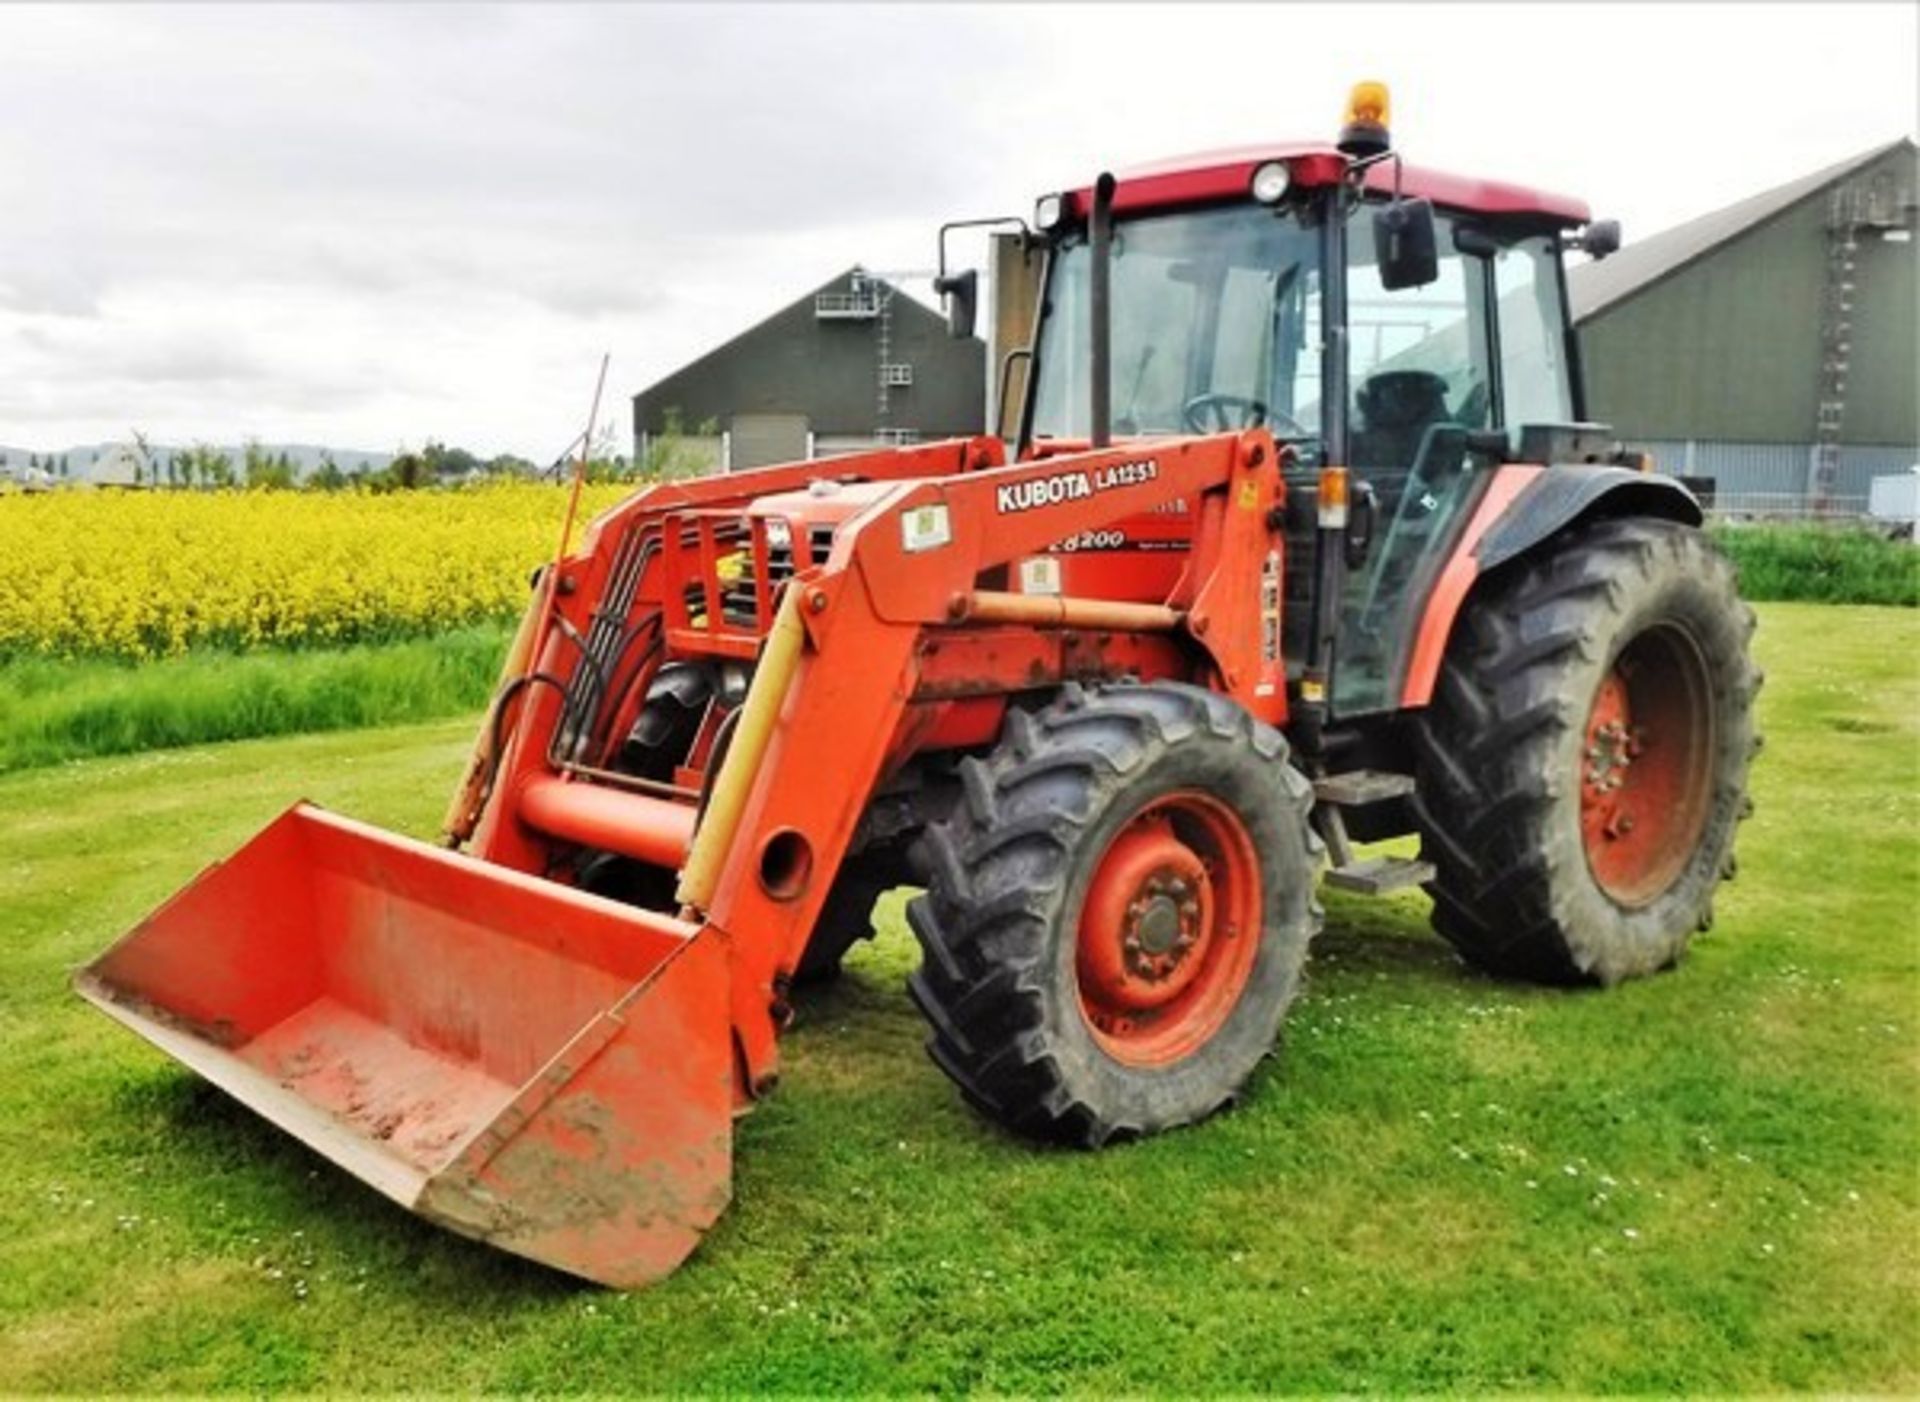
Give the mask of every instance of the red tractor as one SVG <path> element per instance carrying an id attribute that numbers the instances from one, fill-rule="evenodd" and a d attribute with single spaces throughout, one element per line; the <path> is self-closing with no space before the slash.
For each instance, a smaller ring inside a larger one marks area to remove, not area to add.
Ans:
<path id="1" fill-rule="evenodd" d="M 1386 144 L 1384 94 L 1362 87 L 1337 144 L 1281 144 L 1160 164 L 1042 200 L 1030 232 L 1045 266 L 1018 427 L 1009 433 L 648 487 L 605 514 L 541 580 L 439 848 L 298 805 L 112 947 L 77 979 L 86 998 L 381 1191 L 454 1230 L 616 1286 L 656 1280 L 687 1256 L 729 1200 L 732 1118 L 773 1090 L 796 983 L 832 975 L 887 888 L 923 886 L 908 912 L 924 958 L 911 983 L 935 1060 L 978 1110 L 1025 1136 L 1092 1146 L 1200 1121 L 1237 1097 L 1275 1044 L 1319 921 L 1317 880 L 1364 893 L 1424 886 L 1438 932 L 1478 967 L 1523 979 L 1609 984 L 1674 964 L 1730 873 L 1755 736 L 1749 612 L 1689 493 L 1584 421 L 1577 343 L 1566 314 L 1563 254 L 1618 242 L 1577 200 L 1402 165 Z M 1353 843 L 1417 833 L 1419 857 L 1357 857 Z M 955 321 L 970 324 L 973 280 L 942 279 Z"/>

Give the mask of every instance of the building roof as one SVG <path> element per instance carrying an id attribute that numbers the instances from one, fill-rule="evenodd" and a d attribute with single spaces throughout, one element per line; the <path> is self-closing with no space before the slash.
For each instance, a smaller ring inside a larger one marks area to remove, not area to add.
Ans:
<path id="1" fill-rule="evenodd" d="M 1868 165 L 1902 148 L 1914 150 L 1914 142 L 1904 136 L 1626 246 L 1606 259 L 1568 268 L 1568 284 L 1573 320 L 1582 321 L 1670 275 Z"/>
<path id="2" fill-rule="evenodd" d="M 812 306 L 819 295 L 844 291 L 857 277 L 884 289 L 906 315 L 917 315 L 944 322 L 937 313 L 906 293 L 896 284 L 856 263 L 827 281 L 781 306 L 717 346 L 672 371 L 629 397 L 634 400 L 643 399 L 670 381 L 696 374 L 733 353 L 744 344 L 770 329 L 785 316 L 801 306 Z"/>

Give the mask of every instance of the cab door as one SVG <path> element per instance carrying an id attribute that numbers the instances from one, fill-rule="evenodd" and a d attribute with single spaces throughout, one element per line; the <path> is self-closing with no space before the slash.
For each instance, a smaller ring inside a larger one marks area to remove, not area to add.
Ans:
<path id="1" fill-rule="evenodd" d="M 1492 427 L 1497 386 L 1490 268 L 1483 239 L 1446 212 L 1435 212 L 1439 276 L 1425 285 L 1388 291 L 1380 280 L 1369 223 L 1375 206 L 1362 202 L 1349 217 L 1347 233 L 1347 467 L 1372 495 L 1373 530 L 1370 548 L 1347 572 L 1331 686 L 1332 710 L 1340 717 L 1396 708 L 1407 660 L 1426 596 L 1494 463 L 1468 447 L 1468 433 Z"/>

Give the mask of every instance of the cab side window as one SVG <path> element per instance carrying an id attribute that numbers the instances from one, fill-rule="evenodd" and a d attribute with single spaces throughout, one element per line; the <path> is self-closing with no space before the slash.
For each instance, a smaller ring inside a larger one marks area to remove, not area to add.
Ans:
<path id="1" fill-rule="evenodd" d="M 1351 465 L 1363 469 L 1406 469 L 1413 463 L 1429 428 L 1443 422 L 1477 429 L 1488 425 L 1491 409 L 1491 371 L 1485 309 L 1485 262 L 1460 253 L 1453 244 L 1454 219 L 1437 214 L 1438 278 L 1425 286 L 1388 291 L 1380 284 L 1368 225 L 1361 219 L 1349 226 L 1349 436 Z"/>
<path id="2" fill-rule="evenodd" d="M 1573 415 L 1556 252 L 1547 238 L 1535 236 L 1500 248 L 1493 260 L 1498 319 L 1502 425 L 1568 422 Z"/>

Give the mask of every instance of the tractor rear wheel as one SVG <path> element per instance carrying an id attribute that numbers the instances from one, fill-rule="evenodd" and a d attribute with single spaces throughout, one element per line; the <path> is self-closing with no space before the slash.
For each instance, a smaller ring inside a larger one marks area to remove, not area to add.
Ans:
<path id="1" fill-rule="evenodd" d="M 1575 527 L 1538 559 L 1488 581 L 1471 599 L 1449 648 L 1432 703 L 1417 725 L 1423 855 L 1435 865 L 1433 924 L 1467 959 L 1491 972 L 1541 981 L 1609 983 L 1662 970 L 1682 957 L 1694 931 L 1708 927 L 1716 885 L 1732 874 L 1735 827 L 1749 810 L 1746 773 L 1758 743 L 1751 708 L 1761 679 L 1748 657 L 1755 616 L 1736 594 L 1733 567 L 1697 529 L 1664 520 L 1620 518 Z"/>
<path id="2" fill-rule="evenodd" d="M 1318 846 L 1309 829 L 1310 785 L 1289 763 L 1283 738 L 1224 697 L 1181 684 L 1069 688 L 1039 713 L 1014 710 L 992 755 L 962 763 L 963 802 L 923 838 L 931 879 L 907 912 L 924 954 L 909 989 L 932 1026 L 929 1053 L 975 1107 L 1023 1134 L 1091 1146 L 1198 1121 L 1233 1100 L 1274 1044 L 1319 918 L 1313 891 Z"/>

